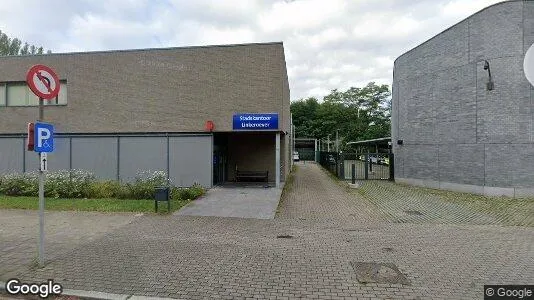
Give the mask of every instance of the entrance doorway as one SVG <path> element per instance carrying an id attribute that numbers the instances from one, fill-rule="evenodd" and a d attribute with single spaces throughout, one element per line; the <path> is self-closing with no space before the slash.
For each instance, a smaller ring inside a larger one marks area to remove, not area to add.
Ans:
<path id="1" fill-rule="evenodd" d="M 251 185 L 272 186 L 276 185 L 276 138 L 279 133 L 275 132 L 260 132 L 256 131 L 252 132 L 218 132 L 213 134 L 214 138 L 213 165 L 213 185 L 219 185 L 228 184 Z M 281 155 L 288 153 L 285 143 L 280 143 L 279 147 L 280 155 L 280 178 L 283 179 L 288 156 Z M 280 140 L 286 142 L 281 136 Z"/>
<path id="2" fill-rule="evenodd" d="M 213 170 L 213 185 L 220 185 L 224 184 L 227 180 L 228 176 L 228 139 L 226 134 L 214 134 Z"/>

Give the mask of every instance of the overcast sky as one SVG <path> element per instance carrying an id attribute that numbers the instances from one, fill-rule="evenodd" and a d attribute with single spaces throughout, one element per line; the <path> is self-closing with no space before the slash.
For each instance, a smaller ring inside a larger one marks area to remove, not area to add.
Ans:
<path id="1" fill-rule="evenodd" d="M 22 0 L 14 1 L 0 0 L 0 30 L 11 36 L 42 46 L 55 52 L 62 52 L 203 45 L 280 41 L 284 42 L 292 100 L 312 96 L 321 98 L 334 88 L 345 89 L 351 86 L 360 87 L 371 81 L 391 85 L 393 62 L 396 57 L 479 10 L 501 1 L 497 0 L 289 0 L 282 1 L 266 0 L 105 0 Z"/>

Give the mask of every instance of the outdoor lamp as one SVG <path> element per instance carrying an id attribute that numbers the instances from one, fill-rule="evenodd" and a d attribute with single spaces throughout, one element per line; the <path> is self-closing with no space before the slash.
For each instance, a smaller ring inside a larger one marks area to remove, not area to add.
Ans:
<path id="1" fill-rule="evenodd" d="M 493 90 L 494 88 L 494 84 L 492 80 L 491 72 L 489 62 L 486 60 L 484 60 L 484 65 L 483 69 L 488 71 L 489 78 L 487 84 L 487 90 Z"/>

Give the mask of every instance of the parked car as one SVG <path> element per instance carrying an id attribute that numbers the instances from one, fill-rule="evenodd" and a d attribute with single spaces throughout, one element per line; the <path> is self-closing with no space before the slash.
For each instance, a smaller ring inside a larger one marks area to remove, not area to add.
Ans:
<path id="1" fill-rule="evenodd" d="M 299 161 L 300 159 L 299 153 L 296 151 L 294 151 L 293 154 L 293 161 Z"/>

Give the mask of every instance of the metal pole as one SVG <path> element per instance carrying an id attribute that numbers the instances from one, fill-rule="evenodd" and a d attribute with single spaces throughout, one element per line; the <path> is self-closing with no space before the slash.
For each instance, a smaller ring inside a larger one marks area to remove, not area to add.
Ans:
<path id="1" fill-rule="evenodd" d="M 327 137 L 327 152 L 330 152 L 330 133 Z"/>
<path id="2" fill-rule="evenodd" d="M 315 145 L 314 152 L 314 161 L 317 162 L 318 160 L 318 141 L 319 140 L 315 139 L 315 143 L 314 147 Z"/>
<path id="3" fill-rule="evenodd" d="M 38 195 L 39 193 L 39 257 L 38 259 L 40 268 L 44 266 L 44 208 L 45 204 L 44 195 L 44 174 L 40 167 L 41 163 L 41 153 L 38 153 L 39 161 L 39 190 Z M 44 121 L 44 110 L 43 99 L 39 97 L 39 114 L 38 121 Z"/>
<path id="4" fill-rule="evenodd" d="M 277 132 L 275 138 L 276 138 L 275 145 L 275 161 L 276 165 L 275 168 L 275 172 L 276 188 L 279 188 L 280 186 L 280 134 L 281 133 Z"/>
<path id="5" fill-rule="evenodd" d="M 293 125 L 293 114 L 291 114 L 289 128 L 291 132 L 291 150 L 289 154 L 290 160 L 289 160 L 291 168 L 293 168 L 294 161 L 293 158 L 293 153 L 295 153 L 295 125 Z"/>
<path id="6" fill-rule="evenodd" d="M 351 179 L 352 184 L 355 184 L 355 166 L 354 162 L 351 166 L 351 175 L 352 181 Z"/>
<path id="7" fill-rule="evenodd" d="M 336 133 L 336 152 L 339 153 L 339 146 L 338 131 L 339 131 L 337 128 Z"/>

